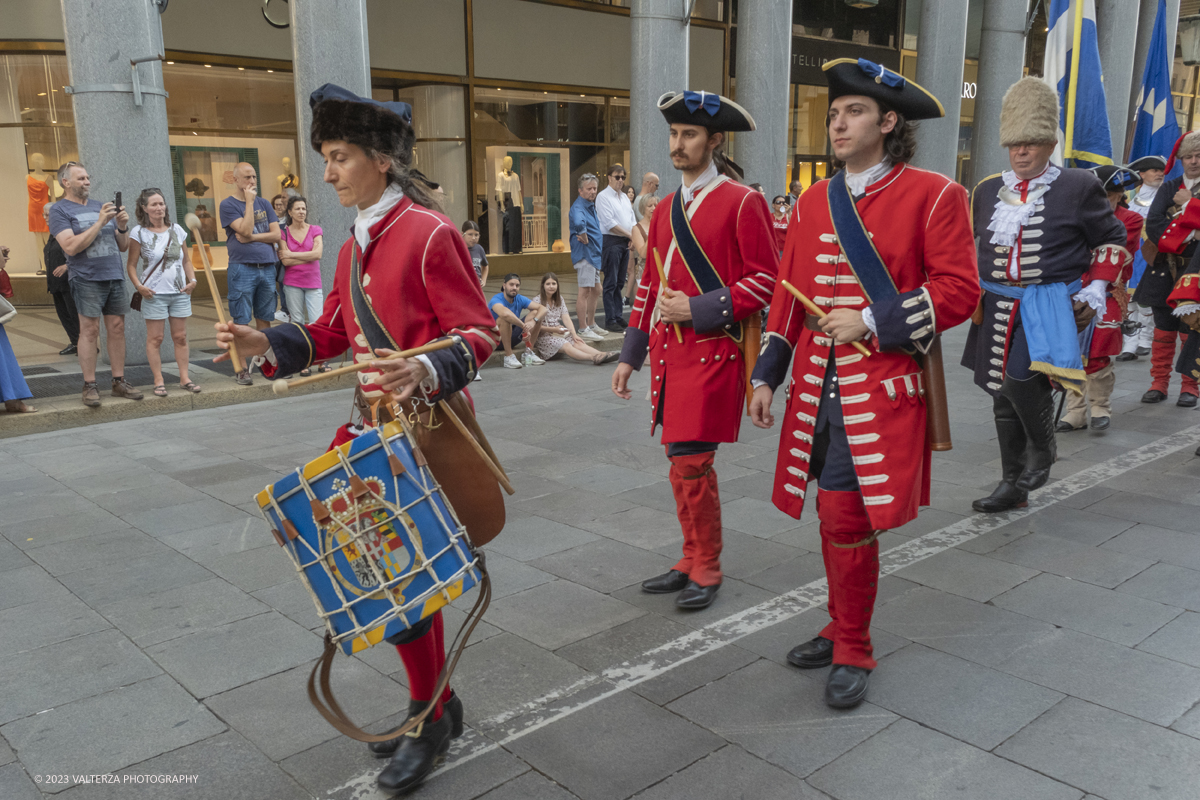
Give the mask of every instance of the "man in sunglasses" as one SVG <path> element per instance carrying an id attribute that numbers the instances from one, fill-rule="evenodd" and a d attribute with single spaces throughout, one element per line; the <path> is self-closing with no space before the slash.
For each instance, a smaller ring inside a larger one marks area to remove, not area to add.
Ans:
<path id="1" fill-rule="evenodd" d="M 624 190 L 626 171 L 622 165 L 614 164 L 609 167 L 607 174 L 609 185 L 596 197 L 595 204 L 602 234 L 601 269 L 604 275 L 602 296 L 605 313 L 605 330 L 621 334 L 627 326 L 623 318 L 622 292 L 626 279 L 632 231 L 637 221 L 630 201 Z"/>
<path id="2" fill-rule="evenodd" d="M 776 246 L 782 256 L 788 228 L 790 209 L 784 196 L 780 195 L 775 197 L 772 202 L 772 222 Z"/>

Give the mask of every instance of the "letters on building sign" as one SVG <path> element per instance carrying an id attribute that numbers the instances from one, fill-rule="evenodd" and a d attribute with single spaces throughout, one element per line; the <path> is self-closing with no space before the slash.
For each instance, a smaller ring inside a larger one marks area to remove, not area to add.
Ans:
<path id="1" fill-rule="evenodd" d="M 977 84 L 974 82 L 963 82 L 962 99 L 975 99 L 977 92 Z"/>

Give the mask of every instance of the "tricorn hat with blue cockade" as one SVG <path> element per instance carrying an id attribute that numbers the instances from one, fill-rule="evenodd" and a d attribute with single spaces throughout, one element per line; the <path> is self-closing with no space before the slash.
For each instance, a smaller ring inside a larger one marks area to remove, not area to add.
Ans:
<path id="1" fill-rule="evenodd" d="M 883 106 L 900 114 L 910 121 L 944 117 L 944 109 L 936 97 L 914 82 L 880 64 L 864 59 L 841 58 L 829 61 L 822 66 L 829 88 L 829 103 L 840 97 L 850 95 L 865 96 L 874 99 Z"/>
<path id="2" fill-rule="evenodd" d="M 1129 168 L 1116 165 L 1101 165 L 1090 169 L 1099 178 L 1106 192 L 1122 192 L 1139 187 L 1142 183 L 1141 177 Z"/>
<path id="3" fill-rule="evenodd" d="M 681 93 L 671 92 L 663 94 L 658 101 L 658 107 L 668 123 L 695 125 L 706 127 L 710 131 L 737 132 L 756 130 L 755 121 L 748 111 L 733 101 L 720 95 L 703 91 L 697 92 L 685 91 Z"/>

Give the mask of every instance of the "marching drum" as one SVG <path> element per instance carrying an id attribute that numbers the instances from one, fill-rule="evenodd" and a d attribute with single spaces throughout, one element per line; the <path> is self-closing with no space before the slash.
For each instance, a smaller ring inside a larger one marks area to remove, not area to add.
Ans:
<path id="1" fill-rule="evenodd" d="M 481 579 L 479 560 L 466 531 L 442 491 L 406 423 L 394 420 L 330 451 L 259 493 L 256 500 L 276 539 L 290 557 L 312 597 L 333 641 L 347 654 L 356 653 L 409 628 L 474 587 Z"/>

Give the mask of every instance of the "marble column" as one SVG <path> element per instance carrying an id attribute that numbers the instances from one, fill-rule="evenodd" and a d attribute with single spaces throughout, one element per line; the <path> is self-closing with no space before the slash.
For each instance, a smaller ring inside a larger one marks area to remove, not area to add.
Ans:
<path id="1" fill-rule="evenodd" d="M 790 73 L 792 1 L 788 0 L 743 0 L 739 6 L 736 75 L 736 101 L 754 117 L 757 127 L 756 131 L 738 135 L 738 161 L 745 170 L 746 182 L 761 182 L 769 196 L 786 192 Z"/>
<path id="2" fill-rule="evenodd" d="M 940 101 L 945 110 L 944 118 L 920 122 L 917 137 L 917 149 L 913 165 L 955 178 L 956 173 L 968 6 L 967 0 L 926 0 L 922 8 L 917 64 L 917 82 Z M 976 119 L 980 115 L 976 105 Z"/>
<path id="3" fill-rule="evenodd" d="M 312 91 L 326 83 L 334 83 L 362 96 L 369 96 L 371 91 L 366 5 L 364 0 L 290 0 L 289 7 L 293 48 L 293 69 L 301 188 L 308 202 L 310 220 L 327 232 L 321 267 L 324 288 L 327 293 L 332 286 L 339 251 L 357 214 L 357 210 L 343 208 L 333 188 L 323 182 L 324 166 L 323 157 L 310 146 L 310 134 L 312 117 L 309 100 Z"/>
<path id="4" fill-rule="evenodd" d="M 1140 83 L 1141 73 L 1134 74 L 1134 57 L 1139 25 L 1139 7 L 1135 0 L 1097 0 L 1097 29 L 1100 60 L 1115 163 L 1124 163 L 1126 136 L 1131 119 L 1131 105 L 1129 99 L 1133 82 Z"/>
<path id="5" fill-rule="evenodd" d="M 175 209 L 165 95 L 143 92 L 141 107 L 135 105 L 133 92 L 112 86 L 132 84 L 132 61 L 162 52 L 162 32 L 159 14 L 147 0 L 61 0 L 66 56 L 71 86 L 84 90 L 71 94 L 80 161 L 86 166 L 91 180 L 90 198 L 109 203 L 119 190 L 133 226 L 135 199 L 144 187 L 161 187 L 169 209 Z M 125 317 L 126 361 L 128 365 L 146 364 L 146 326 L 140 313 L 132 311 Z M 141 87 L 163 89 L 161 61 L 150 61 L 137 66 Z M 173 347 L 168 334 L 160 351 L 166 366 L 173 370 Z M 107 364 L 106 333 L 101 323 L 101 360 Z M 126 278 L 126 293 L 132 296 L 133 284 Z M 108 386 L 100 385 L 101 395 L 106 397 Z M 123 275 L 126 254 L 120 254 Z M 103 91 L 88 91 L 103 86 Z"/>
<path id="6" fill-rule="evenodd" d="M 971 152 L 971 186 L 988 176 L 1010 168 L 1007 152 L 999 145 L 999 119 L 1003 96 L 1009 87 L 1022 78 L 1026 43 L 1025 29 L 1028 0 L 986 0 L 983 16 Z"/>
<path id="7" fill-rule="evenodd" d="M 682 91 L 687 88 L 688 75 L 687 64 L 689 26 L 683 21 L 683 5 L 677 0 L 631 0 L 631 51 L 630 164 L 626 166 L 630 184 L 640 188 L 641 175 L 649 171 L 660 176 L 659 196 L 663 196 L 679 187 L 681 178 L 672 165 L 669 155 L 668 127 L 657 107 L 658 98 L 667 91 Z M 601 175 L 601 186 L 606 185 Z"/>

